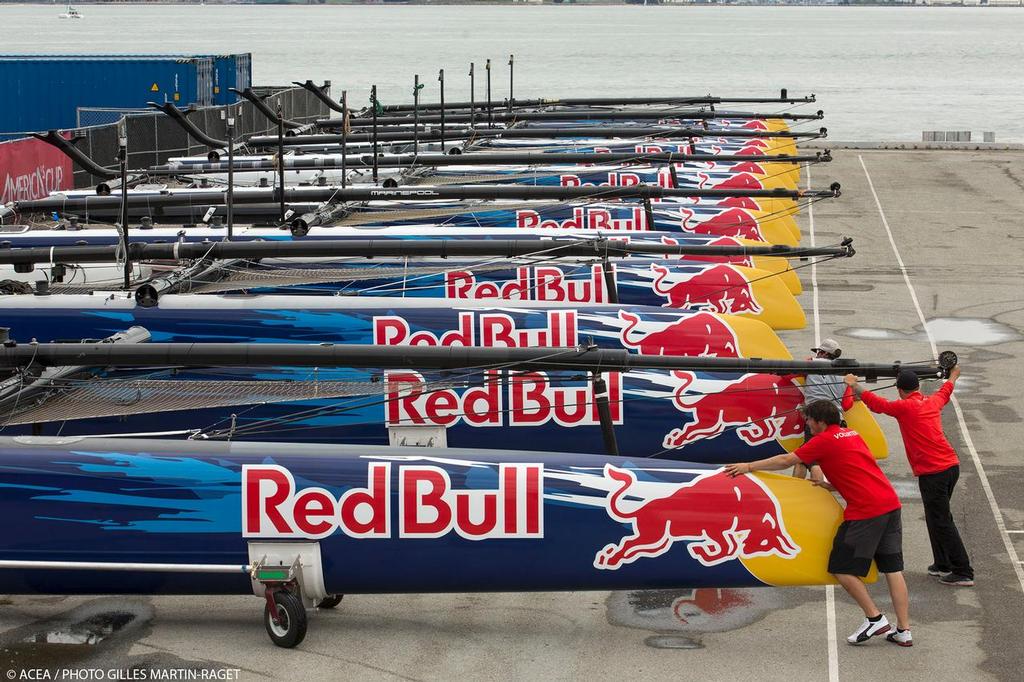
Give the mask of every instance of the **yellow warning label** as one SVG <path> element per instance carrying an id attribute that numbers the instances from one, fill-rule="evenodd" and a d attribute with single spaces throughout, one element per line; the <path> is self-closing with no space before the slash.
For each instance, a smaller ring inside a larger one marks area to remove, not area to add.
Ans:
<path id="1" fill-rule="evenodd" d="M 175 92 L 173 96 L 174 101 L 179 101 L 180 99 L 180 93 Z"/>
<path id="2" fill-rule="evenodd" d="M 158 92 L 159 90 L 158 84 L 154 82 L 151 87 L 150 90 L 152 92 Z"/>
<path id="3" fill-rule="evenodd" d="M 220 93 L 220 89 L 219 86 L 214 86 L 213 90 L 214 94 L 218 94 Z"/>

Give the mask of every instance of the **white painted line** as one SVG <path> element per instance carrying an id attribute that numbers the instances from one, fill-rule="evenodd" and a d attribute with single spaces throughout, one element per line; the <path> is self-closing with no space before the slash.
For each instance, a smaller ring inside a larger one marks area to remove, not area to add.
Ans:
<path id="1" fill-rule="evenodd" d="M 977 474 L 986 496 L 998 530 L 1019 582 L 1022 592 L 1024 591 L 1024 562 L 1021 562 L 1009 536 L 1002 513 L 996 501 L 986 472 L 974 445 L 957 397 L 953 394 L 950 402 L 954 409 L 963 438 L 976 468 Z M 868 170 L 862 156 L 858 155 L 881 218 L 884 227 L 923 328 L 926 333 L 932 352 L 933 359 L 937 359 L 938 353 L 934 339 L 928 327 L 914 288 L 896 244 L 891 230 Z"/>
<path id="2" fill-rule="evenodd" d="M 1024 530 L 1008 530 L 1005 532 L 1010 533 L 1024 533 Z"/>
<path id="3" fill-rule="evenodd" d="M 825 587 L 826 595 L 826 602 L 828 638 L 828 658 L 829 682 L 838 682 L 839 678 L 838 661 L 838 652 L 836 630 L 835 601 L 834 593 L 835 588 L 832 584 Z"/>
<path id="4" fill-rule="evenodd" d="M 838 682 L 839 678 L 834 586 L 828 584 L 825 588 L 828 649 L 828 660 L 829 682 Z M 813 312 L 814 346 L 817 347 L 821 342 L 819 304 L 817 282 L 817 271 L 816 262 L 812 257 L 811 266 L 812 308 Z M 813 202 L 809 202 L 808 207 L 808 217 L 810 246 L 814 248 L 816 239 L 814 227 Z M 811 168 L 809 162 L 806 166 L 807 182 L 807 189 L 811 190 Z"/>

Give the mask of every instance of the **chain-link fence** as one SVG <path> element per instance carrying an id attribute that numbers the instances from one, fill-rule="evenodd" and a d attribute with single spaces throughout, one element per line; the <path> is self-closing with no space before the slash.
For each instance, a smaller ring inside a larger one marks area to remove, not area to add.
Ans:
<path id="1" fill-rule="evenodd" d="M 170 157 L 205 154 L 209 148 L 189 136 L 179 124 L 163 113 L 154 111 L 133 113 L 124 116 L 128 141 L 128 169 L 136 169 L 166 163 Z M 276 132 L 276 126 L 246 100 L 230 105 L 194 109 L 188 115 L 188 120 L 209 136 L 216 139 L 227 139 L 226 122 L 221 117 L 223 111 L 235 118 L 235 140 L 257 134 Z M 307 123 L 327 116 L 329 111 L 325 104 L 303 88 L 253 87 L 258 95 L 267 95 L 266 104 L 274 111 L 280 106 L 286 119 Z M 75 133 L 84 137 L 76 146 L 100 165 L 115 168 L 118 146 L 117 121 L 108 124 L 77 129 Z M 93 187 L 103 180 L 77 167 L 74 171 L 74 188 Z"/>

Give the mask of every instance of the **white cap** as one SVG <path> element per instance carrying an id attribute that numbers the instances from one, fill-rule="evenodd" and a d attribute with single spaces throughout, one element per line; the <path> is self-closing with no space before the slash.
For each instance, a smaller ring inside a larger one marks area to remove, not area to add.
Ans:
<path id="1" fill-rule="evenodd" d="M 842 353 L 841 349 L 838 342 L 831 338 L 826 338 L 821 342 L 819 346 L 811 349 L 812 352 L 824 352 L 837 357 Z"/>

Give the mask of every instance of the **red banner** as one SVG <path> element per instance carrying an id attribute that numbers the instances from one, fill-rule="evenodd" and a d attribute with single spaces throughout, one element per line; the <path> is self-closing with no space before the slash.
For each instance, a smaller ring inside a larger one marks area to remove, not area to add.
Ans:
<path id="1" fill-rule="evenodd" d="M 73 188 L 73 170 L 71 160 L 59 150 L 46 143 L 31 138 L 0 143 L 0 205 L 11 201 L 43 198 L 50 192 Z"/>

